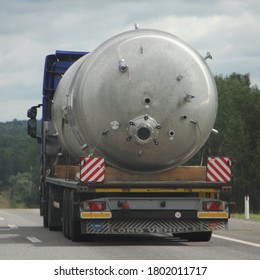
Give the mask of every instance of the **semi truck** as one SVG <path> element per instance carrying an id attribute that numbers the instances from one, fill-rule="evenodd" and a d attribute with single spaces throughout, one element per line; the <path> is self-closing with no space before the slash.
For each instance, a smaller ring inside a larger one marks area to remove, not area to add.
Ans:
<path id="1" fill-rule="evenodd" d="M 201 151 L 211 133 L 217 132 L 213 127 L 217 112 L 218 97 L 214 78 L 206 62 L 212 56 L 208 52 L 204 58 L 187 43 L 173 34 L 158 30 L 138 28 L 119 34 L 107 40 L 92 52 L 64 51 L 57 50 L 54 54 L 47 55 L 45 60 L 42 95 L 42 103 L 31 107 L 27 112 L 28 122 L 28 134 L 37 139 L 41 146 L 40 213 L 43 218 L 43 225 L 51 230 L 62 229 L 64 236 L 76 242 L 83 237 L 91 241 L 96 235 L 149 234 L 170 235 L 179 239 L 189 241 L 209 241 L 213 230 L 226 229 L 229 217 L 229 204 L 219 197 L 224 188 L 231 188 L 231 159 L 225 156 L 209 156 L 205 164 L 191 165 L 184 164 Z M 37 111 L 40 107 L 42 114 L 41 128 L 37 128 Z"/>

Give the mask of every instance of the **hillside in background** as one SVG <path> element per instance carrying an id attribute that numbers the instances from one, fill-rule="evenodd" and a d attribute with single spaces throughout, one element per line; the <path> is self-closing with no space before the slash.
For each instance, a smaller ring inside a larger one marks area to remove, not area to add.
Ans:
<path id="1" fill-rule="evenodd" d="M 6 199 L 8 197 L 12 203 L 8 205 L 24 205 L 25 207 L 38 206 L 38 189 L 39 181 L 40 159 L 40 146 L 35 139 L 30 138 L 27 134 L 27 121 L 20 121 L 14 120 L 10 122 L 0 123 L 0 192 L 3 194 L 0 201 L 0 207 L 3 207 L 3 204 L 7 204 Z"/>

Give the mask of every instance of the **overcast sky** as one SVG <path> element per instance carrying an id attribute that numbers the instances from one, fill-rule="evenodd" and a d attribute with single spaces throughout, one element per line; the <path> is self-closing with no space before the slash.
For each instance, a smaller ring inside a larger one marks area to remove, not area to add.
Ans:
<path id="1" fill-rule="evenodd" d="M 26 119 L 26 113 L 28 108 L 41 102 L 43 67 L 45 56 L 58 50 L 69 50 L 92 51 L 102 42 L 112 36 L 130 29 L 134 29 L 134 23 L 138 22 L 141 28 L 152 28 L 171 32 L 186 41 L 196 49 L 204 56 L 209 50 L 214 59 L 208 62 L 213 74 L 221 74 L 225 75 L 237 72 L 242 74 L 249 73 L 253 85 L 260 87 L 260 0 L 137 0 L 0 0 L 0 101 L 1 105 L 0 116 L 0 121 L 21 120 Z"/>

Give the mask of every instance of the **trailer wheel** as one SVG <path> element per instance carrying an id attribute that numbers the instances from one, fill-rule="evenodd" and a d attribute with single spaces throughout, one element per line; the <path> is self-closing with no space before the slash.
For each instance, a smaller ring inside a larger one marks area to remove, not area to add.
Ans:
<path id="1" fill-rule="evenodd" d="M 76 202 L 75 197 L 75 192 L 76 191 L 72 190 L 69 195 L 69 208 L 68 206 L 69 212 L 68 214 L 69 218 L 69 237 L 71 240 L 76 242 L 81 241 L 82 237 L 81 232 L 79 217 L 79 206 Z"/>
<path id="2" fill-rule="evenodd" d="M 50 231 L 55 230 L 55 227 L 53 223 L 53 216 L 54 212 L 53 201 L 53 192 L 51 187 L 50 187 L 48 193 L 47 216 L 48 227 Z"/>
<path id="3" fill-rule="evenodd" d="M 53 188 L 51 187 L 49 187 L 48 198 L 47 215 L 48 219 L 48 226 L 49 230 L 60 230 L 61 228 L 61 216 L 60 209 L 58 209 L 54 207 L 55 195 L 57 196 L 57 194 Z"/>
<path id="4" fill-rule="evenodd" d="M 208 231 L 206 232 L 199 232 L 187 233 L 173 234 L 174 237 L 179 237 L 180 239 L 184 239 L 191 242 L 207 242 L 211 239 L 212 233 L 212 231 Z"/>
<path id="5" fill-rule="evenodd" d="M 69 238 L 69 215 L 68 211 L 69 201 L 69 190 L 65 189 L 63 192 L 62 205 L 62 230 L 64 237 Z"/>
<path id="6" fill-rule="evenodd" d="M 43 226 L 46 228 L 48 228 L 48 204 L 47 200 L 48 202 L 48 197 L 45 197 L 48 196 L 48 189 L 47 191 L 47 195 L 44 192 L 44 196 L 42 193 L 40 200 L 40 211 L 43 218 Z M 45 186 L 41 188 L 44 188 L 46 191 L 46 185 L 43 185 Z"/>
<path id="7" fill-rule="evenodd" d="M 46 208 L 44 213 L 43 216 L 43 225 L 46 229 L 48 226 L 48 212 L 47 207 L 44 208 Z"/>

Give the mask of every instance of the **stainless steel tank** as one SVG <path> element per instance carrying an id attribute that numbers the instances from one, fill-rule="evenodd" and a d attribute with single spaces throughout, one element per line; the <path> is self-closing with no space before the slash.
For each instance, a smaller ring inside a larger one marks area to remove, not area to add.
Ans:
<path id="1" fill-rule="evenodd" d="M 86 55 L 74 63 L 63 76 L 55 93 L 52 114 L 54 123 L 61 141 L 73 158 L 90 155 L 104 157 L 107 163 L 115 167 L 132 172 L 146 173 L 163 171 L 184 163 L 201 149 L 210 134 L 215 120 L 217 109 L 217 92 L 214 79 L 203 57 L 188 44 L 172 34 L 155 30 L 138 29 L 120 34 L 106 41 L 91 53 Z"/>

